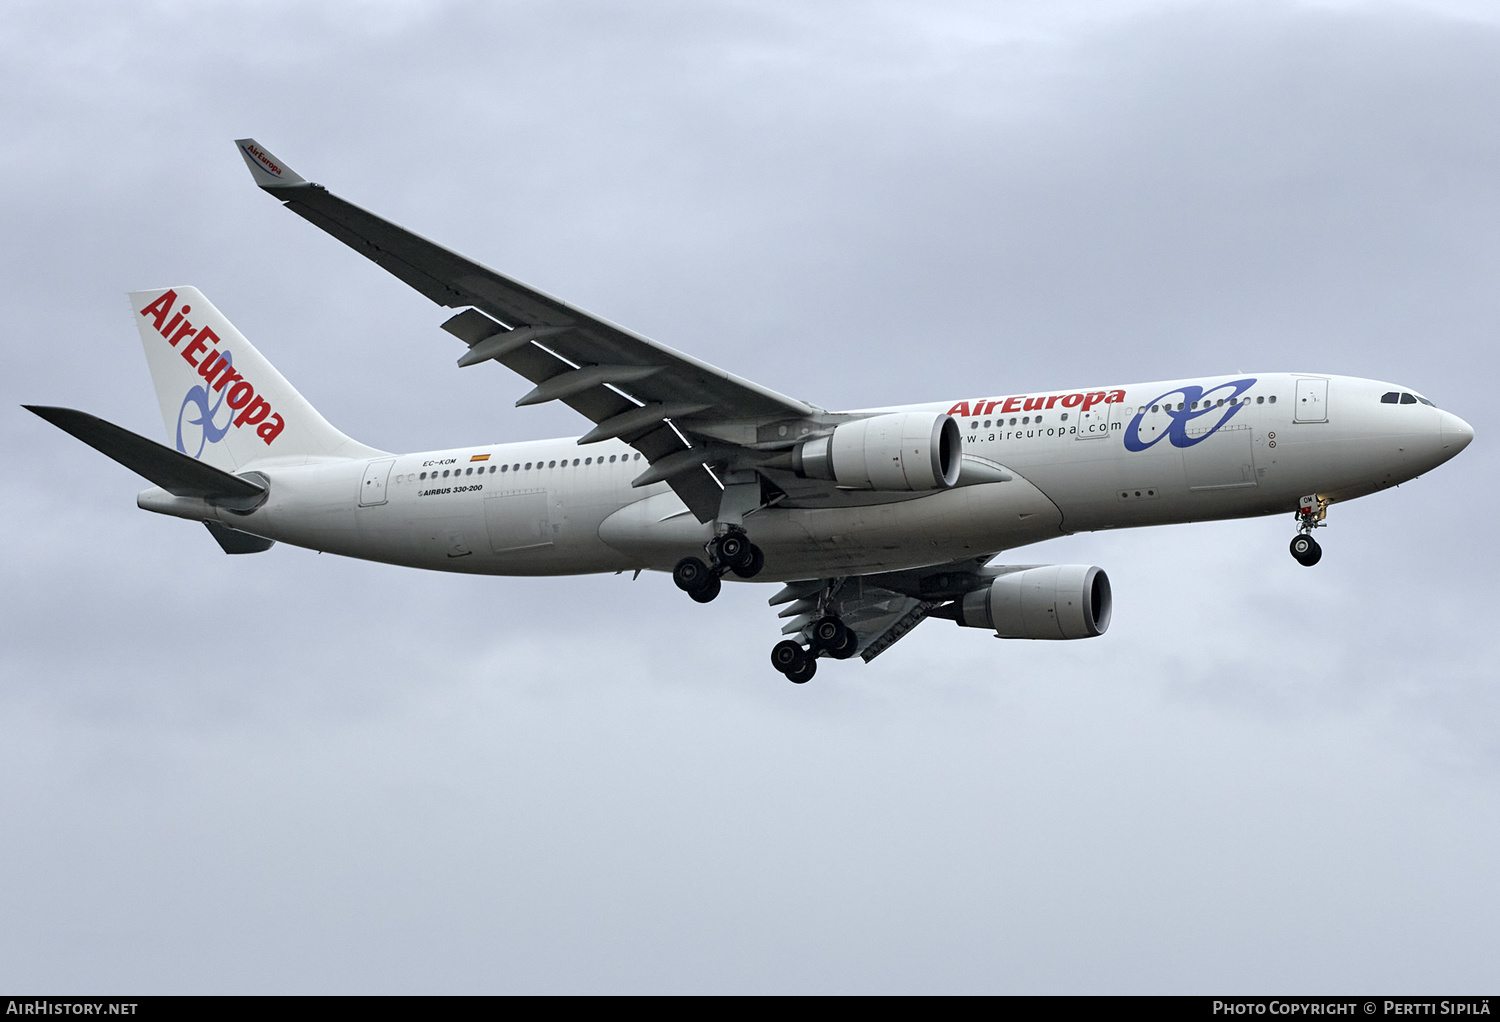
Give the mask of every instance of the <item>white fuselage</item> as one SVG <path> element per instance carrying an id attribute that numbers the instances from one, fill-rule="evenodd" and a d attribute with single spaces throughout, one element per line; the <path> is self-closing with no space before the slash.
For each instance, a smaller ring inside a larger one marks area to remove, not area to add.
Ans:
<path id="1" fill-rule="evenodd" d="M 801 501 L 791 485 L 786 500 L 747 515 L 744 527 L 766 557 L 759 579 L 769 581 L 898 570 L 995 553 L 1072 532 L 1294 512 L 1304 494 L 1344 501 L 1407 481 L 1458 454 L 1473 435 L 1464 421 L 1425 402 L 1381 403 L 1382 394 L 1411 391 L 1375 381 L 1308 373 L 1221 377 L 911 407 L 953 413 L 962 428 L 965 468 L 957 487 L 912 495 L 839 490 L 831 500 Z M 664 483 L 631 488 L 647 462 L 618 440 L 580 446 L 571 438 L 362 459 L 253 465 L 269 480 L 269 499 L 251 514 L 217 511 L 218 519 L 238 530 L 321 551 L 414 567 L 485 574 L 546 575 L 670 568 L 682 556 L 700 554 L 711 533 Z"/>

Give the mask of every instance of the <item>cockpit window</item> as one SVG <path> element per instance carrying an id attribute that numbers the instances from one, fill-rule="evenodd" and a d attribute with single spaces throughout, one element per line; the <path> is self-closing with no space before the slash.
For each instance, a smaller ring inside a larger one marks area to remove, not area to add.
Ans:
<path id="1" fill-rule="evenodd" d="M 1391 391 L 1382 395 L 1380 399 L 1381 403 L 1390 404 L 1401 404 L 1406 405 L 1419 403 L 1432 407 L 1436 407 L 1435 403 L 1420 395 L 1406 392 Z"/>

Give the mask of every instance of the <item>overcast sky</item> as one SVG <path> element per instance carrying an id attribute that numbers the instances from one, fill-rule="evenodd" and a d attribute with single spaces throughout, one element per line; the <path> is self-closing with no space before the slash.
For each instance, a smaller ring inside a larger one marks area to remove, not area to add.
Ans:
<path id="1" fill-rule="evenodd" d="M 8 3 L 0 9 L 0 288 L 0 458 L 0 989 L 16 992 L 1493 992 L 1500 974 L 1500 717 L 1493 396 L 1500 279 L 1500 16 L 1489 3 L 774 3 Z M 1308 571 L 1287 556 L 1291 517 L 1068 537 L 1012 557 L 1104 566 L 1117 596 L 1109 634 L 1076 644 L 1008 642 L 932 620 L 872 664 L 825 662 L 813 684 L 790 686 L 766 660 L 779 628 L 764 585 L 730 585 L 712 606 L 693 605 L 661 575 L 508 580 L 423 573 L 290 549 L 227 558 L 200 526 L 137 510 L 141 480 L 17 407 L 22 401 L 77 406 L 155 438 L 165 436 L 124 292 L 195 284 L 343 431 L 388 451 L 577 434 L 586 424 L 566 407 L 513 408 L 529 385 L 495 365 L 459 373 L 440 309 L 257 191 L 231 141 L 250 134 L 307 178 L 496 268 L 750 379 L 834 409 L 1232 372 L 1311 371 L 1373 377 L 1413 387 L 1475 425 L 1475 444 L 1427 478 L 1332 510 L 1321 564 Z"/>

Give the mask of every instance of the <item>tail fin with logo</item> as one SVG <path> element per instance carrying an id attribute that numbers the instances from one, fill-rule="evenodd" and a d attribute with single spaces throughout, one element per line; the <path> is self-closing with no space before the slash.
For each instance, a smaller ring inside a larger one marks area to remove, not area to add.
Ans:
<path id="1" fill-rule="evenodd" d="M 166 427 L 169 443 L 182 453 L 232 473 L 269 460 L 297 462 L 325 458 L 364 458 L 382 453 L 350 439 L 324 419 L 196 288 L 184 286 L 131 293 L 132 305 Z"/>

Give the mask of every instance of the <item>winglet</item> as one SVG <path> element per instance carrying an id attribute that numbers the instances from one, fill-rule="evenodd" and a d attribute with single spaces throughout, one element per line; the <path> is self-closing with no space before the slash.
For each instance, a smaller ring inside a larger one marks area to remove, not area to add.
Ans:
<path id="1" fill-rule="evenodd" d="M 307 182 L 261 146 L 253 139 L 235 140 L 256 184 L 261 188 L 269 190 L 285 186 L 305 185 Z"/>

